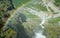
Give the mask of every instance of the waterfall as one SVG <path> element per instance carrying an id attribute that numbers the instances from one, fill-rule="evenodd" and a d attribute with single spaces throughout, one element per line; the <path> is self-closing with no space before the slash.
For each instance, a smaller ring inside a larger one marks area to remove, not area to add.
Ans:
<path id="1" fill-rule="evenodd" d="M 42 33 L 42 31 L 37 32 L 39 33 L 35 33 L 36 35 L 36 37 L 34 38 L 46 38 Z"/>
<path id="2" fill-rule="evenodd" d="M 44 27 L 43 24 L 45 23 L 45 19 L 44 18 L 40 24 L 41 28 L 42 26 L 42 30 L 34 34 L 37 36 L 34 38 L 45 38 L 47 37 L 43 35 L 43 31 Z"/>
<path id="3" fill-rule="evenodd" d="M 45 15 L 42 11 L 40 12 L 39 12 L 30 8 L 26 7 L 26 10 L 35 15 L 36 15 L 41 18 L 42 22 L 41 21 L 40 25 L 42 28 L 42 30 L 40 30 L 37 32 L 35 32 L 35 36 L 31 37 L 34 38 L 45 38 L 47 37 L 43 35 L 43 31 L 44 27 L 43 24 L 45 23 L 46 17 L 45 19 Z"/>

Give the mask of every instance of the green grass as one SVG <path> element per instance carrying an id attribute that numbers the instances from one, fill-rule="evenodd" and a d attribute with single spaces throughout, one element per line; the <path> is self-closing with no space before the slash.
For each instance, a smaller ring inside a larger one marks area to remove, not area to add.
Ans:
<path id="1" fill-rule="evenodd" d="M 58 23 L 59 20 L 60 22 L 60 17 L 56 17 L 58 18 L 52 18 L 50 21 L 50 23 Z"/>
<path id="2" fill-rule="evenodd" d="M 60 26 L 56 25 L 57 26 L 53 25 L 52 26 L 49 22 L 49 25 L 45 26 L 44 33 L 46 37 L 47 38 L 60 38 Z"/>
<path id="3" fill-rule="evenodd" d="M 37 11 L 47 11 L 46 5 L 45 7 L 42 3 L 38 4 L 39 2 L 39 0 L 37 4 L 33 4 L 37 1 L 33 1 L 35 2 L 32 2 L 26 6 L 30 8 L 34 7 L 35 9 L 33 10 L 38 9 Z M 40 1 L 41 3 L 41 0 Z"/>
<path id="4" fill-rule="evenodd" d="M 27 7 L 33 7 L 37 9 L 38 9 L 39 12 L 40 10 L 43 11 L 47 11 L 46 5 L 45 7 L 43 4 L 35 4 L 35 5 L 33 4 L 37 1 L 34 0 L 31 1 L 31 0 L 13 0 L 13 3 L 15 7 L 21 6 L 26 3 L 28 3 L 26 2 L 32 1 L 28 4 Z M 42 0 L 38 0 L 40 1 Z"/>
<path id="5" fill-rule="evenodd" d="M 31 0 L 12 0 L 15 7 L 21 6 L 26 3 L 30 1 Z"/>
<path id="6" fill-rule="evenodd" d="M 38 5 L 33 6 L 42 11 L 47 11 L 47 10 L 46 6 L 45 6 L 41 4 L 36 4 Z"/>
<path id="7" fill-rule="evenodd" d="M 26 17 L 30 18 L 34 18 L 39 17 L 30 13 L 29 13 L 25 15 L 27 16 Z"/>
<path id="8" fill-rule="evenodd" d="M 60 6 L 60 0 L 55 0 L 55 3 L 53 3 L 57 6 Z"/>

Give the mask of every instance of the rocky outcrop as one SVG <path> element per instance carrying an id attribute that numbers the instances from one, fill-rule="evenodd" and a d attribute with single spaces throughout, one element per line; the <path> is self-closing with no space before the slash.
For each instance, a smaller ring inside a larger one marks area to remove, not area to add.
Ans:
<path id="1" fill-rule="evenodd" d="M 4 25 L 4 24 L 10 16 L 10 13 L 14 8 L 12 1 L 13 0 L 0 0 L 0 32 L 1 34 L 1 30 Z"/>

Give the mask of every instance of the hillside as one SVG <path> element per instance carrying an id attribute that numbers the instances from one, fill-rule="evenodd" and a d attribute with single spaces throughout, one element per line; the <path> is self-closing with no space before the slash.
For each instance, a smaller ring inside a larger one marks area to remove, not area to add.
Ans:
<path id="1" fill-rule="evenodd" d="M 60 38 L 60 0 L 0 0 L 0 6 L 1 4 L 0 9 L 0 29 L 1 27 L 0 32 L 0 38 Z"/>

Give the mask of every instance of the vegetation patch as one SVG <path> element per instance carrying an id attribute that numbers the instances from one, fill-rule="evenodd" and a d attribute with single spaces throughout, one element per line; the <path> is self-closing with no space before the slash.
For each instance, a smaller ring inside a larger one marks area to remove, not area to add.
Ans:
<path id="1" fill-rule="evenodd" d="M 60 26 L 51 24 L 52 23 L 49 23 L 45 25 L 44 32 L 43 34 L 48 38 L 60 38 Z"/>
<path id="2" fill-rule="evenodd" d="M 21 6 L 26 3 L 32 0 L 12 0 L 15 7 L 17 7 Z"/>
<path id="3" fill-rule="evenodd" d="M 55 0 L 55 3 L 53 3 L 57 6 L 60 6 L 60 0 Z"/>
<path id="4" fill-rule="evenodd" d="M 56 17 L 58 18 L 52 18 L 50 21 L 50 23 L 58 23 L 59 20 L 60 22 L 60 17 Z"/>

